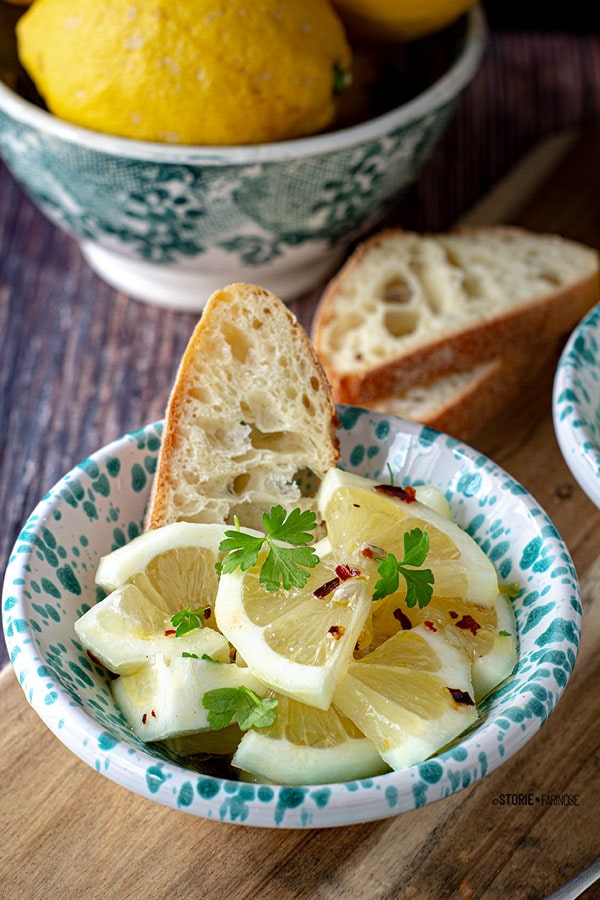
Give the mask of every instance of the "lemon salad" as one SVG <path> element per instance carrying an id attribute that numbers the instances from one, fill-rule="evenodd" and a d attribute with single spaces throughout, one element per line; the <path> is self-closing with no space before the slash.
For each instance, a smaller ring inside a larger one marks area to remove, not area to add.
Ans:
<path id="1" fill-rule="evenodd" d="M 316 498 L 327 536 L 316 541 L 316 512 L 275 506 L 263 516 L 264 532 L 234 526 L 182 522 L 151 530 L 101 559 L 95 580 L 108 594 L 75 623 L 76 634 L 91 656 L 110 672 L 113 695 L 135 734 L 145 742 L 161 742 L 168 752 L 189 756 L 203 754 L 225 758 L 242 779 L 285 784 L 336 782 L 366 777 L 419 763 L 449 744 L 478 721 L 478 703 L 511 673 L 517 660 L 517 635 L 509 592 L 500 588 L 495 568 L 475 541 L 453 521 L 445 495 L 436 488 L 384 484 L 334 468 L 325 475 Z"/>

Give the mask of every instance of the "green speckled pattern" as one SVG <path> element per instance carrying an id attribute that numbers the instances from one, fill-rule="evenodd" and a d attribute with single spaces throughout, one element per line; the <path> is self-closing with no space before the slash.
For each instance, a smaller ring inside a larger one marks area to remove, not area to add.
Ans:
<path id="1" fill-rule="evenodd" d="M 553 396 L 553 417 L 555 430 L 560 449 L 569 468 L 581 487 L 596 506 L 600 508 L 600 303 L 586 315 L 572 333 L 561 355 L 555 378 Z"/>
<path id="2" fill-rule="evenodd" d="M 494 561 L 502 580 L 522 586 L 515 602 L 521 656 L 516 673 L 483 704 L 480 724 L 447 751 L 417 766 L 360 781 L 330 785 L 289 787 L 247 784 L 203 775 L 180 766 L 139 742 L 128 728 L 112 698 L 102 669 L 93 664 L 77 642 L 72 623 L 97 599 L 93 576 L 99 557 L 139 534 L 159 448 L 161 424 L 153 424 L 108 446 L 67 474 L 39 504 L 25 525 L 12 553 L 3 588 L 3 620 L 11 661 L 28 701 L 58 738 L 91 767 L 130 790 L 193 815 L 256 826 L 305 828 L 337 826 L 388 817 L 444 798 L 480 779 L 518 751 L 541 727 L 557 703 L 574 667 L 580 636 L 581 610 L 578 582 L 568 550 L 546 514 L 517 482 L 492 462 L 454 439 L 398 419 L 350 407 L 339 407 L 342 457 L 347 468 L 372 477 L 387 476 L 388 463 L 405 484 L 433 483 L 443 488 L 458 522 L 469 531 Z"/>

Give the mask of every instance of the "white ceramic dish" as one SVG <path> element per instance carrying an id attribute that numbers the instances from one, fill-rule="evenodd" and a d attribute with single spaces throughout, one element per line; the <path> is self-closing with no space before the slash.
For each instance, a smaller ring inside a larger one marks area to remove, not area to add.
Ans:
<path id="1" fill-rule="evenodd" d="M 36 507 L 17 541 L 5 576 L 3 599 L 4 626 L 11 662 L 28 701 L 57 737 L 90 766 L 122 786 L 169 807 L 203 817 L 258 826 L 304 828 L 339 826 L 389 817 L 448 796 L 486 775 L 521 749 L 546 720 L 559 699 L 575 663 L 580 633 L 580 598 L 576 574 L 567 549 L 547 516 L 526 491 L 492 462 L 453 439 L 399 419 L 350 407 L 340 407 L 342 457 L 346 468 L 374 477 L 387 473 L 388 462 L 404 483 L 432 482 L 444 489 L 458 522 L 470 532 L 494 561 L 502 581 L 521 583 L 515 606 L 521 654 L 516 672 L 482 705 L 479 725 L 444 753 L 408 769 L 350 783 L 292 787 L 248 784 L 191 771 L 137 741 L 114 703 L 103 671 L 92 663 L 76 639 L 72 623 L 95 599 L 94 574 L 100 556 L 139 533 L 160 443 L 161 425 L 150 425 L 109 445 L 68 473 Z"/>
<path id="2" fill-rule="evenodd" d="M 573 331 L 561 355 L 555 376 L 553 394 L 553 418 L 556 437 L 565 461 L 581 488 L 595 505 L 600 509 L 600 303 L 588 313 Z"/>

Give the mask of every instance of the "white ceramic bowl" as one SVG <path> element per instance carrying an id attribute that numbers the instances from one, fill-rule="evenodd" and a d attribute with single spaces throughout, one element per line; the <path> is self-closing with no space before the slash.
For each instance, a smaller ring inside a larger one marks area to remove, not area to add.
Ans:
<path id="1" fill-rule="evenodd" d="M 0 82 L 0 152 L 12 173 L 47 216 L 75 237 L 91 266 L 112 286 L 142 300 L 182 310 L 201 310 L 212 291 L 236 280 L 264 285 L 286 301 L 306 291 L 338 267 L 350 242 L 377 224 L 407 186 L 415 180 L 443 134 L 460 97 L 477 70 L 485 46 L 486 26 L 482 11 L 475 7 L 456 26 L 466 28 L 449 68 L 425 90 L 388 112 L 357 125 L 303 139 L 259 145 L 223 147 L 167 145 L 119 138 L 70 125 L 28 101 Z"/>
<path id="2" fill-rule="evenodd" d="M 600 509 L 600 303 L 587 314 L 573 331 L 561 355 L 555 376 L 553 392 L 553 419 L 556 436 L 564 459 L 581 488 L 595 505 Z"/>
<path id="3" fill-rule="evenodd" d="M 345 467 L 372 477 L 387 476 L 387 464 L 407 483 L 433 483 L 444 489 L 458 522 L 470 532 L 494 561 L 502 581 L 521 583 L 515 607 L 520 646 L 519 663 L 513 675 L 482 705 L 480 724 L 444 753 L 404 770 L 350 783 L 292 787 L 248 784 L 191 771 L 139 742 L 128 728 L 112 698 L 103 670 L 92 663 L 75 637 L 73 622 L 95 601 L 94 574 L 100 556 L 139 533 L 160 443 L 161 425 L 150 425 L 109 445 L 68 473 L 36 507 L 17 541 L 6 573 L 3 596 L 4 628 L 11 661 L 27 700 L 57 737 L 91 767 L 121 785 L 156 802 L 199 816 L 256 826 L 306 828 L 337 826 L 389 817 L 448 796 L 489 773 L 521 749 L 546 720 L 563 692 L 574 665 L 579 643 L 581 610 L 578 582 L 567 548 L 543 510 L 511 477 L 486 458 L 453 439 L 399 419 L 350 407 L 340 407 L 340 436 Z"/>

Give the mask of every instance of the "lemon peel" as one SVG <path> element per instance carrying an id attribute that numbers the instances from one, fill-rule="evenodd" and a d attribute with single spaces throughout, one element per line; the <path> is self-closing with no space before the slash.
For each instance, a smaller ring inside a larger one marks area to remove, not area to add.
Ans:
<path id="1" fill-rule="evenodd" d="M 327 0 L 183 0 L 177 3 L 161 0 L 152 3 L 100 4 L 92 0 L 37 0 L 17 23 L 18 55 L 51 112 L 62 119 L 90 129 L 140 140 L 181 144 L 216 145 L 250 144 L 296 138 L 324 129 L 335 117 L 335 82 L 351 68 L 351 53 L 341 21 Z"/>

